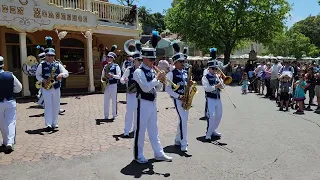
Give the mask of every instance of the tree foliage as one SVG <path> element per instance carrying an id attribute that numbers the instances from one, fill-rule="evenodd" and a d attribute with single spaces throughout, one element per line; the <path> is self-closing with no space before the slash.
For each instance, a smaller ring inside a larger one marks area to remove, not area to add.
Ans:
<path id="1" fill-rule="evenodd" d="M 290 29 L 290 30 L 279 34 L 274 38 L 272 42 L 267 45 L 268 49 L 268 53 L 270 53 L 276 56 L 289 56 L 293 55 L 295 58 L 299 59 L 304 56 L 302 55 L 310 56 L 312 57 L 317 55 L 319 53 L 319 49 L 313 44 L 309 41 L 311 40 L 303 34 L 293 29 Z"/>
<path id="2" fill-rule="evenodd" d="M 320 38 L 319 34 L 320 30 L 320 17 L 319 15 L 317 16 L 310 16 L 305 19 L 298 22 L 293 25 L 292 29 L 299 32 L 303 34 L 310 39 L 311 43 L 317 45 L 315 46 L 320 47 Z"/>
<path id="3" fill-rule="evenodd" d="M 225 54 L 225 63 L 230 60 L 230 55 L 233 49 L 239 42 L 248 40 L 262 42 L 269 42 L 274 36 L 275 32 L 281 32 L 284 26 L 284 21 L 290 9 L 290 6 L 286 0 L 174 0 L 173 7 L 168 10 L 165 19 L 166 26 L 173 32 L 180 34 L 185 41 L 191 42 L 201 49 L 205 49 L 208 51 L 209 47 L 215 46 Z"/>
<path id="4" fill-rule="evenodd" d="M 151 34 L 152 30 L 154 30 L 154 29 L 160 32 L 160 33 L 164 31 L 166 28 L 165 29 L 164 17 L 165 16 L 160 13 L 151 13 L 150 14 L 151 10 L 146 8 L 145 6 L 141 6 L 139 9 L 138 16 L 139 16 L 139 20 L 142 24 L 143 34 Z"/>

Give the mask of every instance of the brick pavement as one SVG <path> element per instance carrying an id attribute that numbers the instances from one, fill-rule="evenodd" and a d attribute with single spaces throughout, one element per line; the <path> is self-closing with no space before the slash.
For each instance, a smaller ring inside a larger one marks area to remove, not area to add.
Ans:
<path id="1" fill-rule="evenodd" d="M 118 103 L 118 117 L 113 123 L 101 123 L 101 125 L 96 125 L 95 119 L 103 118 L 103 94 L 92 95 L 80 96 L 80 99 L 73 97 L 62 98 L 61 103 L 65 104 L 60 107 L 66 110 L 65 115 L 59 116 L 59 131 L 49 134 L 43 131 L 44 126 L 44 117 L 40 115 L 45 111 L 39 108 L 36 103 L 32 102 L 17 104 L 17 133 L 15 151 L 10 154 L 5 154 L 0 151 L 0 165 L 23 162 L 34 162 L 39 161 L 53 155 L 65 159 L 70 159 L 77 156 L 87 156 L 101 152 L 106 152 L 113 147 L 120 147 L 132 149 L 132 139 L 122 139 L 116 138 L 123 133 L 125 111 L 126 105 L 122 103 Z M 174 135 L 178 121 L 178 117 L 175 109 L 165 109 L 168 107 L 173 107 L 173 103 L 170 97 L 165 93 L 160 92 L 158 98 L 158 119 L 160 138 L 167 135 L 172 135 L 174 140 Z M 196 120 L 201 116 L 203 112 L 199 112 L 193 108 L 190 112 L 189 117 L 189 123 L 192 123 L 192 120 Z M 118 101 L 125 101 L 125 94 L 118 94 Z M 1 134 L 0 139 L 2 139 Z"/>

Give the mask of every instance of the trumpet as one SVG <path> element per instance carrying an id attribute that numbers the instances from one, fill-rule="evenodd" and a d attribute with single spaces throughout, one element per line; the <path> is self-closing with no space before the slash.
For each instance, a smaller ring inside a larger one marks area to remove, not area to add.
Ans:
<path id="1" fill-rule="evenodd" d="M 231 76 L 226 76 L 220 68 L 218 66 L 218 69 L 220 73 L 222 80 L 223 78 L 224 84 L 229 85 L 231 83 L 232 83 L 233 80 Z"/>
<path id="2" fill-rule="evenodd" d="M 177 91 L 175 90 L 179 89 L 180 85 L 178 84 L 173 83 L 173 82 L 165 77 L 165 79 L 163 83 L 166 84 L 166 82 L 169 82 L 172 86 L 173 91 Z M 167 73 L 164 71 L 159 69 L 158 67 L 154 66 L 153 65 L 154 70 L 158 73 Z"/>

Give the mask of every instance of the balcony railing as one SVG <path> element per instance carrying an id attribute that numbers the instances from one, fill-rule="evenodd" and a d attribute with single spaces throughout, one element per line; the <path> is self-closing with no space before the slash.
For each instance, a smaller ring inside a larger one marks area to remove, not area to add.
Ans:
<path id="1" fill-rule="evenodd" d="M 132 7 L 118 5 L 107 2 L 100 0 L 46 0 L 50 3 L 65 8 L 71 8 L 75 9 L 86 10 L 96 13 L 98 16 L 100 21 L 115 23 L 136 25 L 137 19 L 137 12 L 136 10 L 134 14 L 135 17 L 130 17 L 130 13 L 134 12 L 134 11 L 131 11 Z M 131 23 L 130 21 L 131 18 Z"/>

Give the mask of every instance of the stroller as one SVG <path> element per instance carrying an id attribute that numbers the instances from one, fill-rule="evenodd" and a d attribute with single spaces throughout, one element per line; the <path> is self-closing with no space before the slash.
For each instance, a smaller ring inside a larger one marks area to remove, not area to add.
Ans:
<path id="1" fill-rule="evenodd" d="M 281 79 L 286 77 L 289 78 L 290 78 L 291 83 L 291 87 L 289 89 L 289 93 L 288 91 L 289 97 L 289 108 L 290 106 L 293 110 L 295 108 L 295 104 L 293 98 L 294 88 L 293 84 L 294 86 L 294 81 L 292 77 L 292 74 L 284 72 L 279 78 L 280 79 L 279 83 L 279 87 L 277 92 L 276 102 L 279 108 L 281 106 L 280 102 L 281 88 L 280 90 L 281 84 Z"/>

